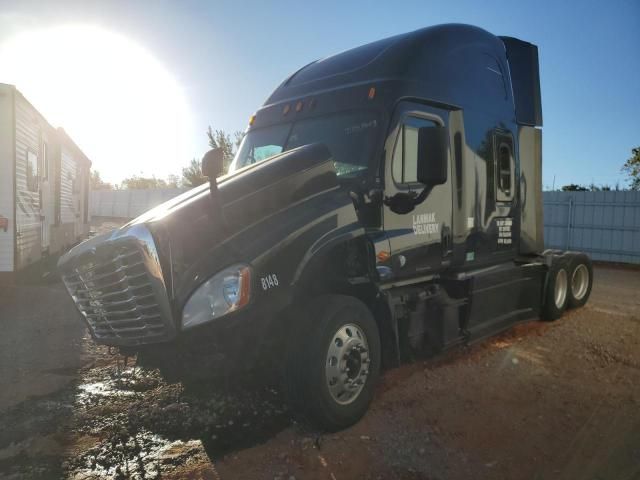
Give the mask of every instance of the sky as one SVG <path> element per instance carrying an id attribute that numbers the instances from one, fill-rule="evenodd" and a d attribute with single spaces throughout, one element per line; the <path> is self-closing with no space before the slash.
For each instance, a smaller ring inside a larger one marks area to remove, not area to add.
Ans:
<path id="1" fill-rule="evenodd" d="M 544 124 L 543 131 L 543 186 L 548 189 L 570 183 L 624 185 L 626 180 L 620 169 L 634 147 L 640 146 L 640 0 L 582 1 L 412 1 L 287 2 L 273 1 L 90 1 L 0 1 L 0 83 L 13 83 L 55 126 L 64 126 L 106 179 L 115 183 L 132 174 L 164 176 L 179 172 L 192 158 L 199 158 L 207 149 L 206 126 L 231 132 L 245 129 L 249 117 L 287 75 L 313 60 L 378 39 L 436 24 L 453 22 L 475 24 L 495 34 L 518 37 L 539 46 Z"/>

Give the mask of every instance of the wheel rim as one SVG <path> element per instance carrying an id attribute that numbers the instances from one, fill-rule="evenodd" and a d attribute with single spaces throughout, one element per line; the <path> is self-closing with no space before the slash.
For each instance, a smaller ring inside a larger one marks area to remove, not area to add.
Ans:
<path id="1" fill-rule="evenodd" d="M 328 347 L 325 368 L 326 379 L 328 390 L 334 401 L 345 406 L 356 400 L 364 388 L 369 372 L 370 361 L 368 343 L 365 335 L 361 328 L 353 324 L 346 324 L 339 328 L 332 337 Z"/>
<path id="2" fill-rule="evenodd" d="M 587 268 L 585 264 L 580 264 L 574 271 L 572 275 L 571 287 L 572 291 L 572 296 L 577 300 L 582 300 L 586 294 L 588 288 L 589 280 L 589 273 Z"/>
<path id="3" fill-rule="evenodd" d="M 567 273 L 565 269 L 560 269 L 556 275 L 555 286 L 554 299 L 555 305 L 558 309 L 562 309 L 565 303 L 567 292 L 568 282 L 568 278 Z"/>

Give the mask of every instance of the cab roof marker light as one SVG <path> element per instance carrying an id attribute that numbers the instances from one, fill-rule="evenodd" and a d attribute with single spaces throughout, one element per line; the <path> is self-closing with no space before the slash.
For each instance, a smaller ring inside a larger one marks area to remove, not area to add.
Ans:
<path id="1" fill-rule="evenodd" d="M 250 116 L 248 124 L 250 126 L 252 126 L 255 121 L 256 117 L 256 116 L 255 112 L 254 114 Z"/>
<path id="2" fill-rule="evenodd" d="M 289 113 L 290 109 L 290 105 L 288 104 L 284 106 L 282 114 L 286 116 Z"/>
<path id="3" fill-rule="evenodd" d="M 368 93 L 368 98 L 369 100 L 373 100 L 375 98 L 376 92 L 376 88 L 372 86 L 369 90 Z"/>
<path id="4" fill-rule="evenodd" d="M 296 113 L 302 111 L 303 107 L 303 103 L 302 101 L 298 101 L 295 108 Z"/>

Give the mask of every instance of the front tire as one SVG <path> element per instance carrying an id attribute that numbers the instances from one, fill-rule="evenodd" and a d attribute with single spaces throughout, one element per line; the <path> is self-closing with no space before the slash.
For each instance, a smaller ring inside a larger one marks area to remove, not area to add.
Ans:
<path id="1" fill-rule="evenodd" d="M 294 408 L 303 414 L 314 426 L 330 431 L 343 429 L 355 423 L 365 414 L 371 401 L 379 375 L 381 352 L 379 333 L 376 322 L 368 308 L 357 298 L 340 295 L 324 295 L 311 302 L 303 312 L 303 318 L 293 318 L 295 335 L 289 341 L 290 347 L 287 362 L 287 389 Z"/>

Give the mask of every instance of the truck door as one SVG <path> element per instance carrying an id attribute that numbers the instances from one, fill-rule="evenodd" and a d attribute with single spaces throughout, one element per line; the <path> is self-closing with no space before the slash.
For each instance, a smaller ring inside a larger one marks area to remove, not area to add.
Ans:
<path id="1" fill-rule="evenodd" d="M 384 206 L 384 227 L 390 242 L 391 265 L 394 279 L 407 279 L 426 276 L 437 272 L 449 264 L 451 253 L 451 236 L 452 198 L 449 161 L 448 169 L 448 179 L 444 184 L 433 187 L 424 201 L 416 206 L 412 212 L 404 214 L 393 213 L 388 206 Z M 446 112 L 438 110 L 429 110 L 423 105 L 402 102 L 394 116 L 395 126 L 387 140 L 387 156 L 385 164 L 385 196 L 390 197 L 399 192 L 414 192 L 418 195 L 425 186 L 417 182 L 418 148 L 418 129 L 424 127 L 445 126 Z"/>

